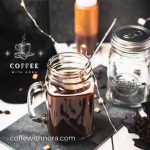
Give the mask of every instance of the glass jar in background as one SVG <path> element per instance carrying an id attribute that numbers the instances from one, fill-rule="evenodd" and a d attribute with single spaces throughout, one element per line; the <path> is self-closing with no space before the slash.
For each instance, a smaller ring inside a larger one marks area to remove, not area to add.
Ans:
<path id="1" fill-rule="evenodd" d="M 112 36 L 111 43 L 112 47 L 110 53 L 109 65 L 107 73 L 108 77 L 108 82 L 106 95 L 107 99 L 111 101 L 113 104 L 131 107 L 137 107 L 141 106 L 141 103 L 146 101 L 147 99 L 148 92 L 149 74 L 149 64 L 150 58 L 149 60 L 150 40 L 150 31 L 146 29 L 143 27 L 131 25 L 129 26 L 125 26 L 117 28 L 114 32 Z"/>
<path id="2" fill-rule="evenodd" d="M 89 136 L 93 133 L 93 115 L 94 115 L 93 111 L 94 107 L 93 103 L 94 95 L 94 81 L 91 64 L 88 60 L 88 58 L 81 54 L 70 52 L 65 52 L 54 56 L 48 61 L 46 77 L 45 78 L 45 83 L 41 82 L 37 82 L 32 85 L 29 90 L 28 97 L 28 101 L 29 115 L 32 120 L 39 122 L 46 122 L 48 127 L 49 135 L 57 137 L 68 137 L 73 136 L 77 140 L 83 139 Z M 40 91 L 46 91 L 47 98 L 48 104 L 48 116 L 46 121 L 41 117 L 36 116 L 33 109 L 33 95 Z"/>

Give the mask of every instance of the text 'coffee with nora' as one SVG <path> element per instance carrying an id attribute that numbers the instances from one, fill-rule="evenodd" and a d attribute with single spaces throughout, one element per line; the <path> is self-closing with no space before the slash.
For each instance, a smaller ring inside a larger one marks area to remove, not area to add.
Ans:
<path id="1" fill-rule="evenodd" d="M 10 68 L 13 74 L 14 73 L 37 73 L 37 71 L 39 68 L 39 64 L 37 63 L 12 63 L 10 64 Z"/>

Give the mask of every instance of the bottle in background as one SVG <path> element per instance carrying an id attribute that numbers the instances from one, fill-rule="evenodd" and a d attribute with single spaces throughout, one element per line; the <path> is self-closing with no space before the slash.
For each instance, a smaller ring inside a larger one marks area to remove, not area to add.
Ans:
<path id="1" fill-rule="evenodd" d="M 82 53 L 87 56 L 93 55 L 92 54 L 96 47 L 97 42 L 98 24 L 98 5 L 97 0 L 76 0 L 74 8 L 75 10 L 75 16 L 74 20 L 75 24 L 75 32 L 77 48 L 78 52 Z"/>

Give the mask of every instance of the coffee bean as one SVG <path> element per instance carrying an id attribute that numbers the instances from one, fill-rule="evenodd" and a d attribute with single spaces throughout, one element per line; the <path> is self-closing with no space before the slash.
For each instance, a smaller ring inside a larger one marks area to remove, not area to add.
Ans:
<path id="1" fill-rule="evenodd" d="M 0 114 L 2 114 L 4 112 L 0 110 Z"/>
<path id="2" fill-rule="evenodd" d="M 10 114 L 10 111 L 9 110 L 5 110 L 4 113 L 5 114 Z"/>

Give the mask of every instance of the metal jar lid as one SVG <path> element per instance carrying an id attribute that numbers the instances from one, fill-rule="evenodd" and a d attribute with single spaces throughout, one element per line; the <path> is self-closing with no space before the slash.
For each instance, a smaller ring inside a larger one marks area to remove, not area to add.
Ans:
<path id="1" fill-rule="evenodd" d="M 123 26 L 116 29 L 113 33 L 111 41 L 112 46 L 116 49 L 125 52 L 138 52 L 146 50 L 149 48 L 150 48 L 150 31 L 147 29 L 143 27 L 134 25 L 131 25 L 127 26 Z"/>

